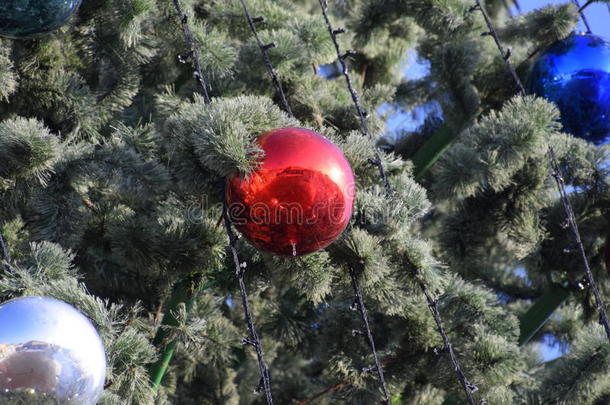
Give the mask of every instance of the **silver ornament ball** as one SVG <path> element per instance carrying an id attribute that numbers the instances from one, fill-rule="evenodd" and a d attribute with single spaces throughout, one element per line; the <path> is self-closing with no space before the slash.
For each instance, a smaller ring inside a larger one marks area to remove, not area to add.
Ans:
<path id="1" fill-rule="evenodd" d="M 71 306 L 61 301 L 45 297 L 24 297 L 8 301 L 0 305 L 0 393 L 35 393 L 50 397 L 63 404 L 78 405 L 92 405 L 96 403 L 103 390 L 106 372 L 106 359 L 103 345 L 99 335 L 89 319 Z"/>

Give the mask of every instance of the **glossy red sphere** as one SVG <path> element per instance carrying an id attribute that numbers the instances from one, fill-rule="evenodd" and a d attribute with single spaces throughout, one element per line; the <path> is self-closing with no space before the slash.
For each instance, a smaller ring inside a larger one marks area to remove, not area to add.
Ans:
<path id="1" fill-rule="evenodd" d="M 308 254 L 327 247 L 344 231 L 351 217 L 355 192 L 355 181 L 350 165 L 339 148 L 322 136 L 310 130 L 299 128 L 282 128 L 263 134 L 258 141 L 265 154 L 260 167 L 245 180 L 236 175 L 228 180 L 226 195 L 229 216 L 237 229 L 253 244 L 262 250 L 284 256 L 296 256 Z"/>

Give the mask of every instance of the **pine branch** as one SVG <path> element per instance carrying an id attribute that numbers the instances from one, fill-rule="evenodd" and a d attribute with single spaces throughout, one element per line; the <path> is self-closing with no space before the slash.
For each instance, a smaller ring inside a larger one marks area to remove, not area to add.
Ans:
<path id="1" fill-rule="evenodd" d="M 305 405 L 309 404 L 318 399 L 330 393 L 341 389 L 350 383 L 346 381 L 342 381 L 332 386 L 328 387 L 312 396 L 298 402 L 296 405 Z M 380 362 L 380 365 L 383 367 L 398 361 L 398 358 L 391 358 Z"/>
<path id="2" fill-rule="evenodd" d="M 1 231 L 0 234 L 0 258 L 5 264 L 5 268 L 8 273 L 10 270 L 10 262 L 11 260 L 10 255 L 6 246 Z"/>

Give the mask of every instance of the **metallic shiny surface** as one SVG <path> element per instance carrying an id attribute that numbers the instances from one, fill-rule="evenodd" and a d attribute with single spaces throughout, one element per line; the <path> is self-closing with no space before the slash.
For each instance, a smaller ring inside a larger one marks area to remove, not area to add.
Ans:
<path id="1" fill-rule="evenodd" d="M 261 166 L 247 180 L 236 176 L 228 180 L 226 195 L 229 216 L 236 227 L 253 244 L 261 249 L 278 255 L 289 256 L 305 255 L 324 248 L 336 240 L 345 229 L 351 217 L 355 193 L 355 182 L 351 168 L 340 149 L 322 136 L 310 130 L 299 128 L 283 128 L 266 133 L 259 138 L 259 144 L 266 154 Z"/>
<path id="2" fill-rule="evenodd" d="M 76 12 L 82 0 L 0 0 L 0 36 L 11 38 L 25 38 L 53 31 L 65 24 Z"/>
<path id="3" fill-rule="evenodd" d="M 31 392 L 46 393 L 63 404 L 78 405 L 94 405 L 103 391 L 106 372 L 106 362 L 103 344 L 96 330 L 87 318 L 71 306 L 61 301 L 44 297 L 23 297 L 0 304 L 0 391 Z"/>
<path id="4" fill-rule="evenodd" d="M 599 145 L 605 144 L 610 141 L 610 44 L 598 36 L 587 34 L 572 34 L 567 38 L 554 44 L 542 53 L 535 62 L 530 73 L 527 86 L 529 92 L 545 98 L 556 103 L 561 113 L 561 118 L 565 131 Z"/>

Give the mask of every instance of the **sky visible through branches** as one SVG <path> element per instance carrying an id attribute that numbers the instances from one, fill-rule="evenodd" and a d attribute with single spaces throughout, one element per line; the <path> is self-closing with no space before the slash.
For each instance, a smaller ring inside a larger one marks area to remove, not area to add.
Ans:
<path id="1" fill-rule="evenodd" d="M 389 134 L 398 130 L 409 131 L 414 131 L 422 124 L 424 120 L 429 114 L 433 113 L 438 115 L 440 112 L 436 105 L 430 104 L 409 112 L 393 112 L 391 106 L 386 105 L 379 109 L 379 113 L 384 114 L 388 114 L 387 125 L 387 130 Z M 585 12 L 594 34 L 604 37 L 606 40 L 610 40 L 610 14 L 605 3 L 597 3 L 589 6 Z M 415 52 L 410 52 L 404 62 L 404 69 L 405 77 L 412 79 L 417 79 L 426 75 L 429 68 L 426 63 L 418 60 Z M 522 0 L 519 2 L 522 12 L 525 13 L 552 4 L 564 4 L 569 0 Z M 584 26 L 581 21 L 578 28 L 584 31 Z M 513 13 L 517 15 L 517 10 L 513 7 Z M 585 4 L 584 0 L 581 4 Z"/>
<path id="2" fill-rule="evenodd" d="M 393 142 L 399 134 L 416 130 L 424 121 L 427 117 L 433 114 L 442 117 L 442 113 L 438 104 L 430 103 L 410 111 L 395 111 L 393 106 L 386 104 L 379 109 L 378 113 L 386 116 L 386 128 L 389 142 Z M 597 3 L 589 6 L 585 11 L 587 17 L 593 33 L 610 41 L 610 15 L 606 3 Z M 424 61 L 418 61 L 416 52 L 411 51 L 405 59 L 403 71 L 406 78 L 413 80 L 426 76 L 429 70 L 429 65 Z M 544 361 L 549 361 L 561 356 L 568 351 L 570 347 L 563 347 L 559 345 L 554 336 L 544 336 L 540 349 Z M 569 0 L 520 0 L 521 13 L 525 13 L 549 5 L 565 3 Z M 526 272 L 522 269 L 515 269 L 519 274 L 526 278 Z M 586 31 L 581 20 L 578 27 L 579 30 Z M 516 15 L 517 11 L 514 6 L 511 11 Z M 581 5 L 587 2 L 582 0 Z"/>

